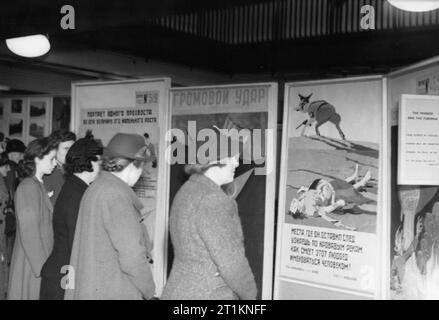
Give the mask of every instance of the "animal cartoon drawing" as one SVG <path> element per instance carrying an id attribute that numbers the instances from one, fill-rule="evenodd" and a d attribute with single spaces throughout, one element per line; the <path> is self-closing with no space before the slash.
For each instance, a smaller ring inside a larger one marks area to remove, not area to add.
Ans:
<path id="1" fill-rule="evenodd" d="M 301 134 L 302 136 L 305 135 L 305 131 L 308 126 L 312 126 L 315 122 L 315 129 L 317 136 L 321 136 L 319 131 L 319 127 L 328 121 L 334 124 L 339 133 L 342 140 L 346 140 L 343 132 L 340 127 L 341 117 L 336 111 L 333 105 L 324 100 L 318 100 L 310 102 L 310 99 L 313 94 L 312 93 L 308 96 L 304 96 L 299 94 L 300 101 L 299 106 L 294 110 L 303 112 L 308 114 L 309 118 L 300 124 L 296 129 L 300 128 L 303 124 L 304 127 Z"/>

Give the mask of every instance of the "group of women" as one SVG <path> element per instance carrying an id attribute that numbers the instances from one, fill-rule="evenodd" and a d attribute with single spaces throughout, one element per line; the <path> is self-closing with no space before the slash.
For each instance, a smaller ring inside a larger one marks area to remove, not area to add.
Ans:
<path id="1" fill-rule="evenodd" d="M 158 297 L 155 287 L 149 250 L 152 246 L 141 218 L 143 205 L 132 189 L 140 177 L 146 162 L 150 161 L 144 137 L 139 135 L 118 133 L 109 142 L 105 148 L 90 134 L 78 141 L 72 132 L 54 132 L 50 137 L 34 140 L 27 147 L 19 164 L 22 179 L 15 193 L 15 212 L 17 220 L 17 231 L 11 262 L 7 294 L 8 299 L 146 299 L 256 299 L 256 283 L 245 254 L 242 229 L 236 203 L 221 187 L 233 182 L 234 173 L 238 164 L 237 155 L 217 153 L 206 162 L 186 165 L 186 171 L 191 176 L 176 194 L 172 205 L 170 215 L 170 231 L 175 256 L 169 278 L 162 294 Z"/>

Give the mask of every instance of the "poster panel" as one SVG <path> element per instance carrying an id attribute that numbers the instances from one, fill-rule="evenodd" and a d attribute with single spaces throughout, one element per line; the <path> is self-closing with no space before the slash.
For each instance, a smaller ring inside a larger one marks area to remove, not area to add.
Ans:
<path id="1" fill-rule="evenodd" d="M 72 90 L 72 127 L 79 137 L 85 136 L 87 130 L 91 130 L 96 139 L 100 139 L 105 147 L 116 133 L 146 134 L 150 137 L 145 140 L 150 161 L 146 163 L 141 177 L 133 189 L 144 205 L 143 213 L 143 222 L 153 243 L 153 272 L 156 285 L 156 294 L 160 296 L 165 280 L 165 269 L 166 227 L 166 203 L 168 165 L 159 159 L 164 159 L 165 143 L 165 135 L 168 128 L 169 105 L 168 98 L 170 83 L 170 79 L 164 78 L 162 79 L 146 79 L 118 81 L 74 83 Z"/>
<path id="2" fill-rule="evenodd" d="M 240 165 L 236 169 L 234 182 L 228 186 L 227 192 L 237 201 L 239 214 L 242 224 L 246 254 L 257 284 L 259 299 L 271 299 L 272 293 L 273 258 L 274 236 L 274 214 L 276 163 L 277 83 L 256 83 L 253 84 L 200 87 L 176 88 L 171 90 L 172 129 L 179 129 L 185 133 L 181 142 L 176 136 L 173 143 L 185 144 L 190 157 L 190 144 L 206 140 L 198 136 L 200 130 L 209 128 L 236 130 L 241 133 L 247 130 L 251 133 L 251 137 L 244 140 L 244 147 L 240 159 Z M 171 177 L 170 204 L 175 194 L 188 177 L 184 172 L 184 164 L 177 163 L 171 166 Z M 168 272 L 172 264 L 172 245 L 169 250 Z M 261 133 L 257 138 L 257 132 Z"/>
<path id="3" fill-rule="evenodd" d="M 403 185 L 439 185 L 439 97 L 435 96 L 415 95 L 407 95 L 403 94 L 401 98 L 400 118 L 399 129 L 400 130 L 399 137 L 398 184 Z"/>
<path id="4" fill-rule="evenodd" d="M 317 81 L 285 84 L 284 128 L 279 203 L 275 285 L 275 299 L 289 299 L 279 289 L 281 283 L 299 284 L 341 294 L 367 298 L 376 298 L 380 289 L 381 238 L 383 213 L 382 206 L 384 182 L 382 178 L 384 159 L 383 151 L 386 139 L 385 122 L 386 113 L 384 99 L 385 83 L 381 76 L 338 80 Z"/>
<path id="5" fill-rule="evenodd" d="M 436 178 L 431 172 L 434 167 L 434 158 L 430 157 L 430 152 L 436 152 L 436 126 L 429 124 L 436 122 L 435 116 L 438 105 L 436 97 L 430 96 L 439 94 L 438 87 L 439 59 L 436 57 L 396 71 L 389 75 L 389 103 L 399 116 L 392 130 L 392 148 L 391 161 L 392 165 L 391 186 L 391 214 L 389 218 L 389 264 L 386 268 L 388 277 L 386 280 L 387 298 L 397 300 L 420 300 L 439 299 L 439 270 L 438 266 L 439 256 L 438 244 L 439 236 L 439 184 L 423 184 Z M 420 177 L 423 181 L 412 181 L 413 184 L 400 184 L 400 174 L 404 180 Z M 410 161 L 405 169 L 400 168 L 404 165 L 404 159 Z M 427 171 L 432 176 L 427 176 Z"/>

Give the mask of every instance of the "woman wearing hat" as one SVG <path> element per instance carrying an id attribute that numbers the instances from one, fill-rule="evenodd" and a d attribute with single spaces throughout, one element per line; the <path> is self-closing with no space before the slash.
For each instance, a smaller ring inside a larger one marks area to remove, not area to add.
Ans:
<path id="1" fill-rule="evenodd" d="M 71 251 L 74 237 L 77 218 L 82 197 L 87 188 L 96 178 L 100 170 L 100 158 L 103 152 L 101 144 L 88 133 L 86 137 L 78 140 L 72 146 L 67 153 L 64 168 L 66 175 L 65 182 L 62 187 L 58 198 L 54 208 L 53 220 L 54 238 L 54 244 L 52 252 L 42 269 L 42 278 L 40 294 L 40 300 L 63 300 L 65 292 L 61 285 L 62 279 L 65 275 L 65 271 L 62 271 L 62 267 L 69 264 Z"/>
<path id="2" fill-rule="evenodd" d="M 140 212 L 143 206 L 131 188 L 140 178 L 146 157 L 146 147 L 143 136 L 119 133 L 112 138 L 104 152 L 102 163 L 102 171 L 98 177 L 85 193 L 80 206 L 70 261 L 70 265 L 74 273 L 69 280 L 70 285 L 66 287 L 65 299 L 128 299 L 132 300 L 152 298 L 155 288 L 149 263 L 147 249 L 148 245 L 141 220 Z"/>
<path id="3" fill-rule="evenodd" d="M 234 181 L 235 170 L 238 165 L 237 157 L 233 156 L 228 150 L 220 150 L 210 153 L 214 149 L 208 148 L 210 154 L 204 159 L 197 158 L 198 163 L 186 165 L 186 170 L 190 177 L 177 193 L 173 202 L 170 214 L 170 232 L 175 255 L 170 275 L 161 298 L 173 300 L 200 299 L 228 300 L 233 299 L 255 299 L 257 294 L 256 286 L 253 274 L 245 254 L 242 229 L 236 202 L 220 188 Z M 216 140 L 212 148 L 222 145 Z M 198 151 L 197 155 L 204 155 Z"/>
<path id="4" fill-rule="evenodd" d="M 41 277 L 41 269 L 52 249 L 53 241 L 52 214 L 53 208 L 46 189 L 43 184 L 43 176 L 51 173 L 55 166 L 55 148 L 47 138 L 41 138 L 31 142 L 24 153 L 23 159 L 19 164 L 19 169 L 26 178 L 18 186 L 15 197 L 15 201 L 17 221 L 17 234 L 12 256 L 8 289 L 8 299 L 17 300 L 37 300 L 39 296 Z"/>

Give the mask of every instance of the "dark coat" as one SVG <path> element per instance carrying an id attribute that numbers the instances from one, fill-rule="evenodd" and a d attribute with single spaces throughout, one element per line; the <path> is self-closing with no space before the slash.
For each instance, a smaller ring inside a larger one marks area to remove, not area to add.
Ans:
<path id="1" fill-rule="evenodd" d="M 64 170 L 58 164 L 50 175 L 46 175 L 43 177 L 44 185 L 49 194 L 50 193 L 54 192 L 50 198 L 51 201 L 53 206 L 55 206 L 58 197 L 62 187 L 65 181 Z"/>
<path id="2" fill-rule="evenodd" d="M 65 292 L 60 284 L 64 274 L 60 272 L 62 267 L 69 264 L 71 251 L 73 243 L 77 218 L 82 197 L 88 186 L 84 181 L 74 175 L 68 175 L 59 195 L 54 210 L 53 218 L 54 240 L 54 246 L 51 254 L 42 269 L 42 278 L 40 296 L 40 300 L 63 300 Z"/>
<path id="3" fill-rule="evenodd" d="M 143 205 L 134 192 L 127 184 L 113 174 L 103 171 L 87 190 L 84 195 L 80 206 L 69 265 L 75 269 L 74 288 L 66 290 L 65 299 L 70 300 L 98 299 L 109 300 L 134 300 L 149 299 L 154 295 L 155 287 L 151 267 L 148 260 L 148 251 L 149 245 L 145 236 L 145 228 L 141 221 L 141 212 Z"/>
<path id="4" fill-rule="evenodd" d="M 229 300 L 238 298 L 245 299 L 255 299 L 257 292 L 254 277 L 245 254 L 242 229 L 236 202 L 211 180 L 202 174 L 194 174 L 182 187 L 175 196 L 170 215 L 170 229 L 175 257 L 169 278 L 161 298 L 173 300 L 202 299 Z"/>

